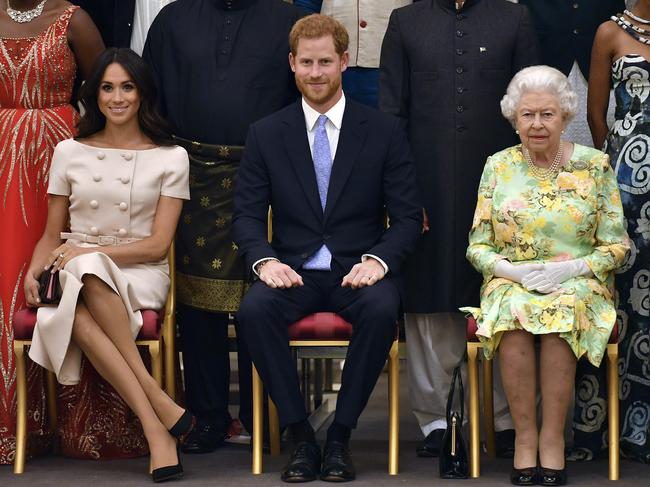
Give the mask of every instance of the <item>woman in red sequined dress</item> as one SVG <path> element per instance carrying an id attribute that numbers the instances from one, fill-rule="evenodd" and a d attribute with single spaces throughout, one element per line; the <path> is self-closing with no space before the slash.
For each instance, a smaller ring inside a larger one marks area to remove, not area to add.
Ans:
<path id="1" fill-rule="evenodd" d="M 23 280 L 34 246 L 42 234 L 47 215 L 47 191 L 50 162 L 54 147 L 59 141 L 72 137 L 78 114 L 70 104 L 77 67 L 81 75 L 88 73 L 94 60 L 103 49 L 101 38 L 90 18 L 85 12 L 63 0 L 0 0 L 0 463 L 13 463 L 15 447 L 15 367 L 13 357 L 13 314 L 24 306 Z M 34 454 L 47 447 L 48 441 L 44 410 L 43 370 L 32 364 L 28 371 L 29 397 L 28 425 L 30 453 Z M 71 420 L 61 424 L 64 439 L 67 428 L 72 428 Z M 61 390 L 62 395 L 71 391 Z"/>

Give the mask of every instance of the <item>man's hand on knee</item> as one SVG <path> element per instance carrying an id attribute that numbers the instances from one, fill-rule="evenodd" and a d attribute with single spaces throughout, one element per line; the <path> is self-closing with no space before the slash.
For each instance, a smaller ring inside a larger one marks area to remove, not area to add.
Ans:
<path id="1" fill-rule="evenodd" d="M 260 280 L 270 287 L 283 289 L 295 287 L 303 286 L 303 278 L 290 267 L 276 260 L 270 260 L 265 262 L 259 271 L 259 276 Z"/>
<path id="2" fill-rule="evenodd" d="M 363 262 L 354 265 L 351 270 L 343 279 L 341 285 L 343 287 L 349 287 L 356 289 L 368 286 L 371 286 L 383 279 L 385 272 L 384 268 L 375 258 L 368 258 Z"/>

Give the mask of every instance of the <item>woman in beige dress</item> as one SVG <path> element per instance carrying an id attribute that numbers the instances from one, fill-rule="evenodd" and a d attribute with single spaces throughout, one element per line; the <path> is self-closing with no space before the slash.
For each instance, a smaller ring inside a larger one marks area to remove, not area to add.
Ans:
<path id="1" fill-rule="evenodd" d="M 189 199 L 189 163 L 185 149 L 170 144 L 165 123 L 155 111 L 156 91 L 151 75 L 141 58 L 130 50 L 112 48 L 101 55 L 80 93 L 85 112 L 78 126 L 79 138 L 62 141 L 55 147 L 50 176 L 48 217 L 45 231 L 35 249 L 25 281 L 26 300 L 30 306 L 39 306 L 38 277 L 43 272 L 60 271 L 61 299 L 57 307 L 40 307 L 29 358 L 55 372 L 62 385 L 78 383 L 81 353 L 85 354 L 94 367 L 115 389 L 140 419 L 149 446 L 153 481 L 160 481 L 180 476 L 182 469 L 176 447 L 177 439 L 192 428 L 192 417 L 163 392 L 145 368 L 134 341 L 142 325 L 141 309 L 162 309 L 169 289 L 169 274 L 166 256 L 173 237 L 184 199 Z"/>

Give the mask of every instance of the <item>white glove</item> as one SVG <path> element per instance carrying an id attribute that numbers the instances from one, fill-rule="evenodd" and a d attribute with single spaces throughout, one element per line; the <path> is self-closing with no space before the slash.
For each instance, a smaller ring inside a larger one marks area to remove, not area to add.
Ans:
<path id="1" fill-rule="evenodd" d="M 559 289 L 560 284 L 574 277 L 590 275 L 591 271 L 584 259 L 573 259 L 573 260 L 545 263 L 543 271 L 537 271 L 528 275 L 522 280 L 522 284 L 527 290 L 548 293 L 553 291 Z"/>
<path id="2" fill-rule="evenodd" d="M 543 270 L 545 265 L 541 264 L 531 264 L 531 263 L 515 265 L 505 259 L 501 259 L 495 264 L 494 271 L 494 276 L 505 278 L 518 283 L 522 283 L 522 279 L 531 273 L 531 272 Z"/>

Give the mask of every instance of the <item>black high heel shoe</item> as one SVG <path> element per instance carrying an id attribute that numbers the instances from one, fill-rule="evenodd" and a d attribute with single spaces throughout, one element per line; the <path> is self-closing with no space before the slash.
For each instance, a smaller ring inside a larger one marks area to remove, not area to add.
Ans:
<path id="1" fill-rule="evenodd" d="M 176 447 L 178 463 L 174 465 L 166 466 L 154 469 L 151 472 L 153 482 L 158 483 L 179 478 L 183 476 L 183 469 L 180 458 L 180 451 L 178 443 L 177 443 Z"/>
<path id="2" fill-rule="evenodd" d="M 175 424 L 168 430 L 170 434 L 176 438 L 176 439 L 180 439 L 191 431 L 195 423 L 195 417 L 186 409 L 181 416 Z"/>
<path id="3" fill-rule="evenodd" d="M 564 469 L 559 470 L 542 467 L 540 467 L 539 472 L 539 481 L 540 485 L 545 486 L 564 486 L 567 482 L 567 476 L 566 465 Z"/>
<path id="4" fill-rule="evenodd" d="M 510 475 L 511 484 L 521 486 L 530 486 L 539 484 L 538 470 L 537 466 L 530 467 L 521 469 L 513 468 Z"/>

